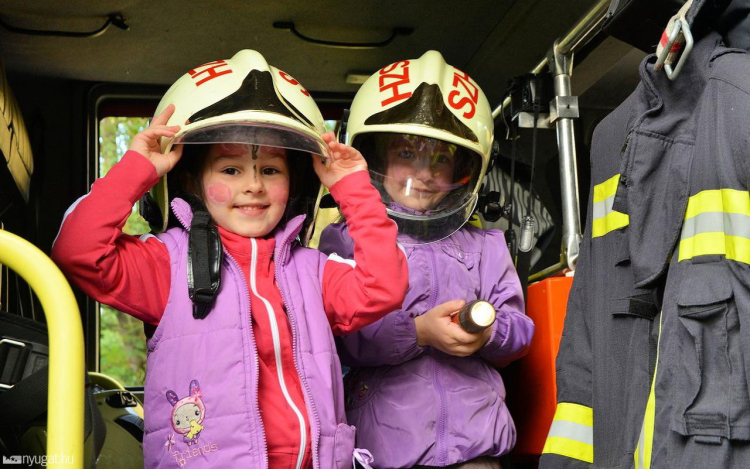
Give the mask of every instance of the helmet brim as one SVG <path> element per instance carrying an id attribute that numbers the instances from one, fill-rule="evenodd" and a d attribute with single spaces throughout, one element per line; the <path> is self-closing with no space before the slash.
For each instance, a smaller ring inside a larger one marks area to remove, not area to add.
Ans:
<path id="1" fill-rule="evenodd" d="M 321 138 L 286 127 L 269 123 L 244 123 L 225 123 L 204 127 L 176 136 L 172 144 L 232 144 L 266 146 L 299 151 L 327 156 L 329 148 Z"/>
<path id="2" fill-rule="evenodd" d="M 329 156 L 330 149 L 318 133 L 305 126 L 283 116 L 261 111 L 241 112 L 234 116 L 228 115 L 194 124 L 181 130 L 165 145 L 164 152 L 168 153 L 175 144 L 242 144 L 271 146 L 321 155 L 325 158 Z M 160 209 L 163 221 L 161 231 L 166 230 L 169 213 L 169 193 L 165 175 L 153 189 L 152 194 Z"/>

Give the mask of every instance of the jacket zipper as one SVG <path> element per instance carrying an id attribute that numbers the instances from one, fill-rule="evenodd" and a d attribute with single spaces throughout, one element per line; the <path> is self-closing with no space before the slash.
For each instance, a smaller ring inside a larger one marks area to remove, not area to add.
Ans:
<path id="1" fill-rule="evenodd" d="M 438 358 L 438 354 L 432 354 L 433 376 L 434 374 L 435 384 L 439 399 L 439 415 L 436 423 L 437 443 L 437 456 L 438 464 L 444 464 L 447 459 L 447 455 L 445 429 L 446 424 L 445 393 L 440 374 L 440 369 L 437 364 Z M 432 290 L 432 296 L 429 309 L 433 309 L 436 305 L 438 294 L 438 285 L 436 277 L 436 264 L 433 250 L 434 246 L 428 246 L 430 263 Z"/>
<path id="2" fill-rule="evenodd" d="M 251 302 L 249 290 L 246 285 L 244 290 L 248 308 L 248 329 L 251 342 L 255 349 L 254 358 L 254 363 L 255 377 L 253 397 L 253 407 L 261 429 L 261 435 L 263 443 L 264 461 L 265 461 L 264 468 L 269 468 L 267 441 L 259 407 L 258 391 L 259 381 L 259 358 L 257 350 L 257 343 L 255 342 L 254 335 L 252 328 L 252 321 Z M 243 277 L 241 268 L 235 259 L 229 253 L 225 248 L 224 251 L 225 254 L 235 267 L 241 278 Z"/>
<path id="3" fill-rule="evenodd" d="M 305 376 L 299 372 L 298 349 L 298 341 L 297 326 L 295 318 L 286 299 L 285 288 L 289 289 L 285 277 L 280 276 L 280 269 L 279 265 L 285 262 L 286 245 L 290 242 L 288 237 L 282 240 L 281 246 L 278 246 L 279 255 L 274 265 L 275 277 L 278 283 L 282 301 L 289 318 L 292 329 L 293 351 L 293 357 L 295 368 L 301 383 L 303 384 L 309 406 L 313 416 L 311 432 L 312 440 L 312 451 L 313 465 L 314 469 L 319 469 L 320 466 L 318 453 L 320 424 L 318 414 L 313 399 L 311 390 Z"/>
<path id="4" fill-rule="evenodd" d="M 262 449 L 264 453 L 264 459 L 265 463 L 263 467 L 268 469 L 269 463 L 268 459 L 267 442 L 260 412 L 258 398 L 259 359 L 257 349 L 257 344 L 255 341 L 252 329 L 251 308 L 251 303 L 249 289 L 245 285 L 245 298 L 247 303 L 248 313 L 248 329 L 251 342 L 255 348 L 254 359 L 254 364 L 255 378 L 253 397 L 253 406 L 261 431 L 261 435 L 263 444 Z M 224 253 L 234 266 L 241 279 L 244 277 L 241 267 L 228 251 L 224 248 Z M 178 220 L 186 231 L 190 231 L 189 225 L 183 217 L 178 214 L 176 210 L 173 212 Z"/>
<path id="5" fill-rule="evenodd" d="M 274 346 L 274 352 L 277 369 L 277 375 L 280 386 L 285 399 L 296 415 L 298 419 L 300 427 L 300 448 L 295 468 L 300 469 L 304 458 L 305 449 L 307 444 L 305 419 L 300 410 L 293 401 L 288 391 L 283 374 L 283 366 L 281 354 L 279 329 L 272 307 L 266 298 L 260 295 L 257 290 L 256 279 L 257 253 L 257 242 L 255 238 L 251 238 L 252 252 L 250 272 L 250 286 L 254 295 L 260 299 L 266 308 L 272 332 L 272 339 Z"/>
<path id="6" fill-rule="evenodd" d="M 293 357 L 296 370 L 299 377 L 304 386 L 314 418 L 313 425 L 313 445 L 312 449 L 313 459 L 313 465 L 315 469 L 319 468 L 317 444 L 317 439 L 320 426 L 319 419 L 312 397 L 312 393 L 306 380 L 299 372 L 299 368 L 297 356 L 297 342 L 296 323 L 292 314 L 288 314 L 292 325 L 293 351 Z M 265 462 L 264 467 L 268 468 L 269 464 L 268 459 L 267 442 L 260 412 L 258 400 L 258 391 L 259 359 L 257 351 L 257 344 L 254 339 L 252 328 L 252 324 L 250 302 L 250 295 L 247 286 L 245 290 L 248 307 L 249 333 L 252 342 L 256 349 L 254 356 L 254 366 L 256 379 L 254 387 L 253 400 L 255 415 L 259 416 L 259 423 L 261 430 L 261 434 L 263 441 L 264 458 Z M 275 277 L 279 282 L 281 297 L 286 311 L 290 311 L 281 284 L 282 279 L 286 287 L 286 280 L 279 277 L 279 263 L 284 261 L 283 250 L 279 248 L 279 258 L 274 267 Z M 243 276 L 242 271 L 238 263 L 231 256 L 225 248 L 224 252 L 236 268 L 240 276 Z M 184 229 L 189 232 L 189 224 L 175 211 L 173 211 L 178 221 L 182 224 Z M 286 246 L 288 239 L 284 239 L 281 245 Z M 298 467 L 301 462 L 302 461 L 298 461 Z"/>

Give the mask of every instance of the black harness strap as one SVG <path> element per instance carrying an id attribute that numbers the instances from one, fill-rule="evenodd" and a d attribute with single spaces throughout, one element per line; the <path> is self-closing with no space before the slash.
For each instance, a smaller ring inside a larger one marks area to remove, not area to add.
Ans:
<path id="1" fill-rule="evenodd" d="M 217 227 L 213 223 L 204 202 L 197 197 L 183 194 L 179 196 L 189 203 L 193 212 L 193 216 L 189 233 L 188 260 L 188 280 L 189 296 L 193 303 L 193 316 L 197 319 L 205 319 L 210 312 L 220 286 L 221 278 L 220 270 L 223 258 L 223 248 Z"/>

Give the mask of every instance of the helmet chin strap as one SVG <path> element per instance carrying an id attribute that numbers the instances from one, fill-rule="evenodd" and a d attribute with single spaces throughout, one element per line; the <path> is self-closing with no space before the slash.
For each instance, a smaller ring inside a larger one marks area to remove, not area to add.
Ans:
<path id="1" fill-rule="evenodd" d="M 350 111 L 349 109 L 344 109 L 340 123 L 340 126 L 338 132 L 338 141 L 343 144 L 346 144 L 346 138 L 348 122 Z"/>
<path id="2" fill-rule="evenodd" d="M 210 312 L 221 283 L 221 267 L 223 256 L 223 248 L 217 227 L 212 223 L 210 215 L 203 201 L 198 197 L 187 194 L 181 194 L 180 197 L 189 203 L 193 213 L 193 217 L 188 236 L 189 241 L 188 254 L 188 282 L 189 296 L 193 303 L 193 318 L 198 319 L 205 319 Z"/>
<path id="3" fill-rule="evenodd" d="M 158 204 L 154 199 L 153 195 L 148 191 L 139 201 L 139 214 L 148 222 L 151 227 L 160 227 L 164 225 L 163 217 Z"/>

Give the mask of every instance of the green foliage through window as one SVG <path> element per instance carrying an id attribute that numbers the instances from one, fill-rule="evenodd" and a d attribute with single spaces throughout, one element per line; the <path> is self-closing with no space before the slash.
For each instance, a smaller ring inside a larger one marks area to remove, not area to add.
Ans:
<path id="1" fill-rule="evenodd" d="M 141 321 L 105 305 L 100 305 L 100 371 L 116 379 L 126 386 L 135 386 L 142 385 L 145 378 L 146 356 L 146 342 Z M 99 148 L 99 177 L 105 176 L 111 167 L 121 159 L 129 147 L 132 137 L 147 126 L 149 118 L 106 117 L 100 121 Z M 138 205 L 136 204 L 123 229 L 126 234 L 137 235 L 146 233 L 150 230 L 147 223 L 138 213 Z"/>

